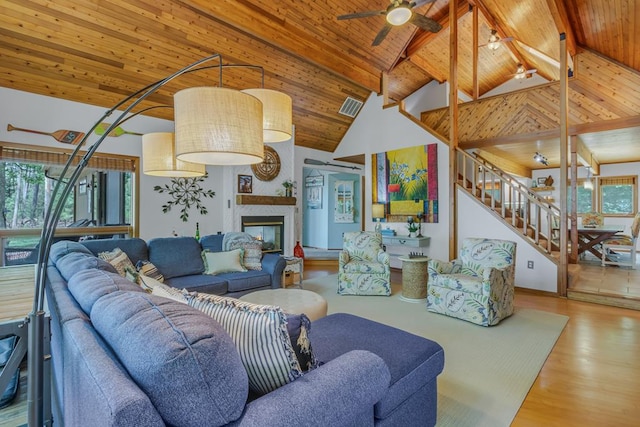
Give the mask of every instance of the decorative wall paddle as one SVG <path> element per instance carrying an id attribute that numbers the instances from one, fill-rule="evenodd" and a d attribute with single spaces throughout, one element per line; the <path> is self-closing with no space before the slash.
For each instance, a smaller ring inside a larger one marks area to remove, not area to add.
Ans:
<path id="1" fill-rule="evenodd" d="M 80 142 L 85 135 L 83 132 L 81 132 L 70 130 L 58 130 L 52 133 L 40 131 L 27 129 L 15 127 L 8 123 L 7 128 L 8 131 L 20 131 L 51 136 L 59 142 L 69 144 L 75 144 Z"/>
<path id="2" fill-rule="evenodd" d="M 118 137 L 127 134 L 141 136 L 143 133 L 138 133 L 126 131 L 122 127 L 118 126 L 112 130 L 107 136 L 112 137 Z M 96 127 L 94 132 L 98 135 L 103 135 L 106 131 L 112 124 L 103 122 Z"/>

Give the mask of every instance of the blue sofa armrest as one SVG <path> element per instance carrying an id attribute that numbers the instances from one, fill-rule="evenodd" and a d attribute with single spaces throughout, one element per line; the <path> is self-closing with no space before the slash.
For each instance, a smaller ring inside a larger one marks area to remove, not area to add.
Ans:
<path id="1" fill-rule="evenodd" d="M 280 255 L 271 253 L 267 253 L 263 255 L 261 263 L 263 271 L 268 272 L 271 276 L 271 288 L 282 288 L 282 275 L 284 270 L 286 266 L 286 261 Z"/>
<path id="2" fill-rule="evenodd" d="M 387 391 L 390 383 L 390 374 L 387 366 L 381 358 L 370 352 L 362 350 L 355 350 L 344 354 L 317 368 L 288 384 L 247 404 L 241 418 L 230 425 L 237 426 L 275 426 L 294 425 L 317 426 L 374 425 L 374 406 Z"/>

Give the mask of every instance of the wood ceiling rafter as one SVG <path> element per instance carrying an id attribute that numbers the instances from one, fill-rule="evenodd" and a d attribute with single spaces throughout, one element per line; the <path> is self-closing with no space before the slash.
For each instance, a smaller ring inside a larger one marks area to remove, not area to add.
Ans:
<path id="1" fill-rule="evenodd" d="M 547 0 L 548 6 L 559 34 L 565 33 L 566 39 L 567 49 L 571 57 L 575 56 L 577 52 L 577 46 L 574 32 L 568 17 L 566 7 L 563 1 L 553 0 Z"/>

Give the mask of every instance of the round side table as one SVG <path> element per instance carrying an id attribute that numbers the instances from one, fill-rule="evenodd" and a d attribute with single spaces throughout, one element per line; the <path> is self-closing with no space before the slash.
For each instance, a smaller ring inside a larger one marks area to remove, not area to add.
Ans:
<path id="1" fill-rule="evenodd" d="M 402 261 L 402 293 L 399 299 L 409 302 L 422 302 L 426 299 L 427 293 L 428 271 L 428 257 L 415 257 L 401 256 L 397 258 Z"/>

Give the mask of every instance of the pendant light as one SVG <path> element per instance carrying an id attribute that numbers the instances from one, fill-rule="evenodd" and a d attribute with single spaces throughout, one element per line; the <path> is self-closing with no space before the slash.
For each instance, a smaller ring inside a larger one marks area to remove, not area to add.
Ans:
<path id="1" fill-rule="evenodd" d="M 193 177 L 204 176 L 206 172 L 206 166 L 203 164 L 187 162 L 179 160 L 175 157 L 174 134 L 171 132 L 156 132 L 142 135 L 142 153 L 143 173 L 147 175 L 166 177 Z"/>
<path id="2" fill-rule="evenodd" d="M 196 87 L 179 91 L 174 96 L 175 128 L 175 136 L 176 156 L 183 161 L 216 165 L 243 165 L 263 162 L 264 151 L 262 126 L 263 120 L 263 104 L 255 97 L 237 90 L 220 87 Z"/>

